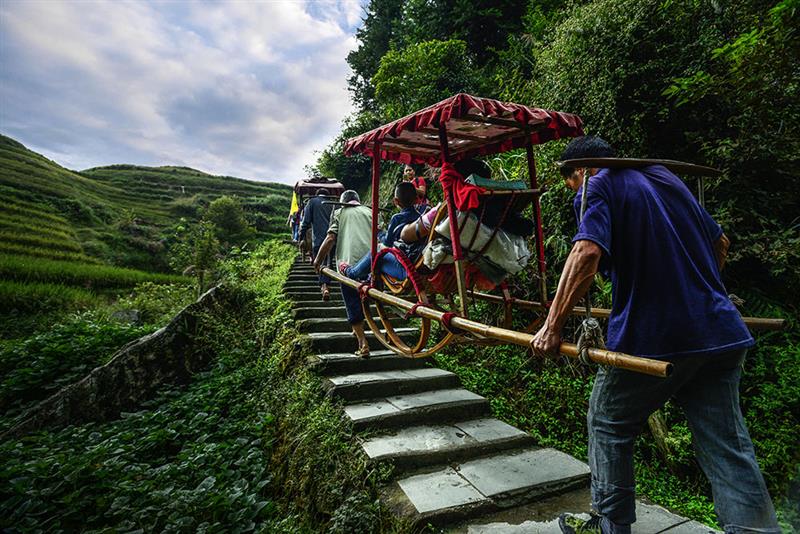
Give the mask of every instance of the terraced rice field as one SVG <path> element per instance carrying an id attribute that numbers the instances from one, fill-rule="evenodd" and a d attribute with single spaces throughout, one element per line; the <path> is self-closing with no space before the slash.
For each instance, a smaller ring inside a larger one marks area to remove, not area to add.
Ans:
<path id="1" fill-rule="evenodd" d="M 222 195 L 237 196 L 248 211 L 259 216 L 259 230 L 266 234 L 282 231 L 291 190 L 285 185 L 250 182 L 235 178 L 214 176 L 184 167 L 147 168 L 129 165 L 118 165 L 77 172 L 66 169 L 8 137 L 0 135 L 0 297 L 4 314 L 89 303 L 99 293 L 118 292 L 143 282 L 168 283 L 188 283 L 186 277 L 159 271 L 168 271 L 164 253 L 163 234 L 183 217 L 197 218 L 206 204 Z M 125 221 L 135 220 L 135 231 L 125 231 Z"/>

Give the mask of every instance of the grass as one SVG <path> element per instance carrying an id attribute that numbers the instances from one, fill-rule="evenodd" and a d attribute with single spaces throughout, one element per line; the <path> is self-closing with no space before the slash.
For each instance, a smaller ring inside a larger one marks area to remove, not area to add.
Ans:
<path id="1" fill-rule="evenodd" d="M 0 255 L 4 254 L 22 256 L 27 256 L 39 258 L 45 258 L 92 264 L 98 264 L 103 263 L 99 259 L 92 257 L 80 252 L 68 251 L 32 246 L 28 246 L 16 243 L 0 242 Z"/>
<path id="2" fill-rule="evenodd" d="M 0 299 L 4 306 L 4 313 L 14 312 L 21 313 L 34 313 L 54 308 L 67 309 L 89 305 L 96 302 L 96 295 L 91 291 L 81 288 L 71 287 L 60 284 L 35 282 L 31 283 L 24 283 L 7 280 L 0 280 Z"/>
<path id="3" fill-rule="evenodd" d="M 161 283 L 190 283 L 189 279 L 182 276 L 148 272 L 111 266 L 79 263 L 66 261 L 44 259 L 13 255 L 0 255 L 0 279 L 5 279 L 28 283 L 35 282 L 53 283 L 95 289 L 132 287 L 137 284 L 150 281 Z"/>
<path id="4" fill-rule="evenodd" d="M 23 234 L 0 229 L 0 241 L 25 246 L 75 252 L 78 253 L 82 250 L 80 245 L 76 242 L 58 238 L 39 235 Z"/>

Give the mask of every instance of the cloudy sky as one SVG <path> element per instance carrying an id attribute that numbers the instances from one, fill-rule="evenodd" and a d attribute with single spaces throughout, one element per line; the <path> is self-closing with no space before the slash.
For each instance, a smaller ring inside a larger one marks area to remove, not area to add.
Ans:
<path id="1" fill-rule="evenodd" d="M 0 131 L 69 168 L 78 170 L 107 164 L 184 165 L 215 174 L 231 175 L 249 179 L 292 183 L 304 175 L 303 167 L 316 159 L 314 152 L 330 143 L 352 106 L 345 84 L 350 71 L 344 58 L 356 45 L 354 34 L 361 21 L 365 0 L 260 1 L 200 2 L 1 0 L 0 5 Z"/>

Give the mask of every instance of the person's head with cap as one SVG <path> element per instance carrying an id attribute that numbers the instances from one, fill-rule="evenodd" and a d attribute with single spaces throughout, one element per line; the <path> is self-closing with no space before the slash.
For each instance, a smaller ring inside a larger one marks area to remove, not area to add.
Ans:
<path id="1" fill-rule="evenodd" d="M 317 192 L 317 196 L 328 196 L 330 195 L 329 191 L 325 188 L 319 188 Z"/>
<path id="2" fill-rule="evenodd" d="M 360 198 L 357 192 L 353 190 L 346 190 L 341 194 L 340 198 L 340 202 L 344 204 L 351 204 L 356 205 L 360 204 Z"/>
<path id="3" fill-rule="evenodd" d="M 598 158 L 615 157 L 616 154 L 614 150 L 606 141 L 599 137 L 586 135 L 588 136 L 577 137 L 570 142 L 561 155 L 560 161 L 589 158 Z M 583 174 L 588 171 L 590 176 L 596 173 L 597 169 L 589 169 L 582 167 L 574 167 L 562 165 L 559 170 L 567 185 L 567 187 L 577 192 L 583 182 Z"/>

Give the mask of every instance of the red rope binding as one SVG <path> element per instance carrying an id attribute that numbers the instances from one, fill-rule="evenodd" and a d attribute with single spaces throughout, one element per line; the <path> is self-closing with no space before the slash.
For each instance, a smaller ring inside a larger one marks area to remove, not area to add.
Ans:
<path id="1" fill-rule="evenodd" d="M 421 302 L 416 302 L 406 313 L 404 317 L 404 319 L 409 319 L 409 318 L 417 315 L 417 308 L 422 305 L 425 305 Z"/>
<path id="2" fill-rule="evenodd" d="M 373 261 L 373 271 L 374 273 L 379 260 L 388 253 L 392 253 L 405 270 L 408 278 L 413 286 L 417 295 L 421 294 L 422 285 L 422 281 L 413 262 L 400 250 L 396 248 L 385 248 L 378 252 L 378 253 Z"/>
<path id="3" fill-rule="evenodd" d="M 450 333 L 454 335 L 460 335 L 464 334 L 464 331 L 452 325 L 452 319 L 459 316 L 453 312 L 445 312 L 442 317 L 441 321 L 444 328 Z"/>
<path id="4" fill-rule="evenodd" d="M 372 287 L 370 283 L 368 282 L 363 282 L 358 286 L 357 291 L 362 301 L 368 298 L 368 292 L 371 287 Z"/>

